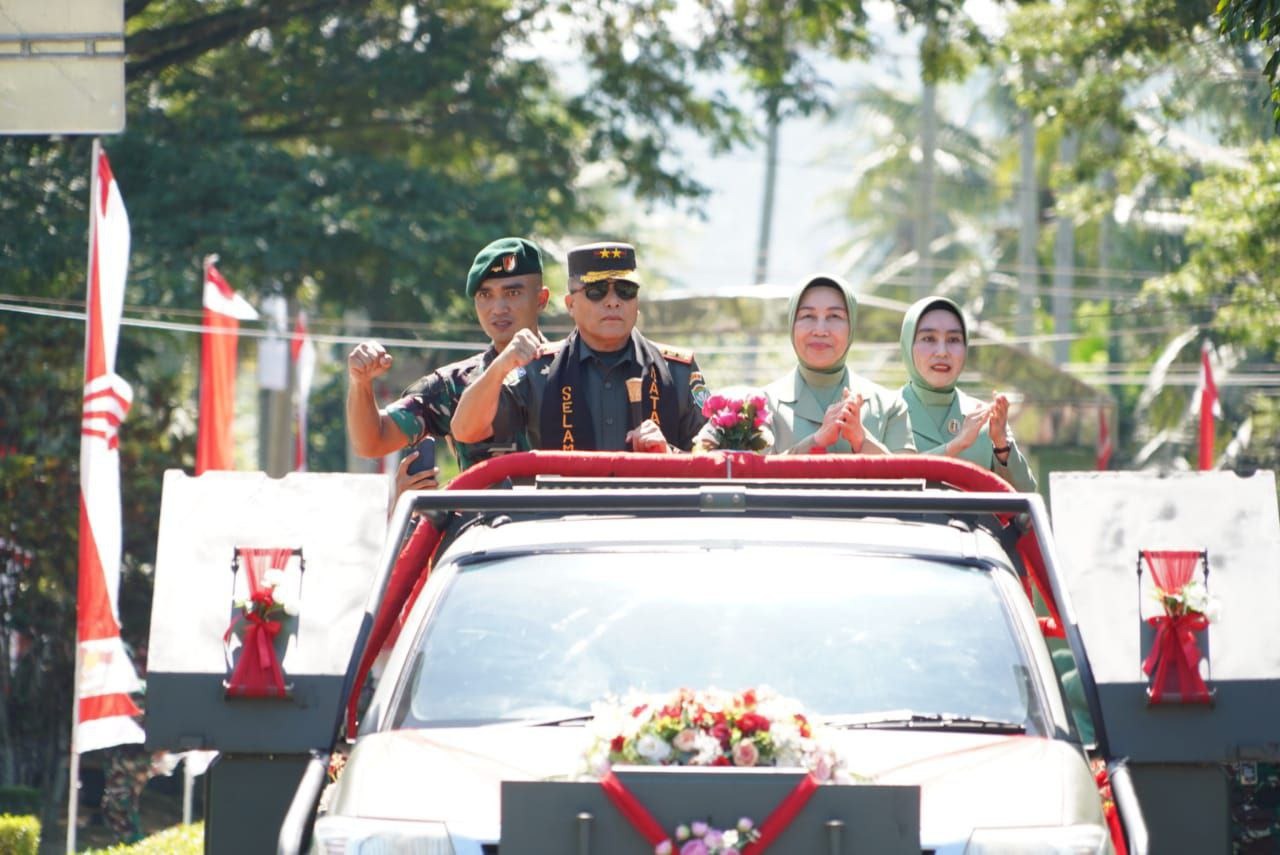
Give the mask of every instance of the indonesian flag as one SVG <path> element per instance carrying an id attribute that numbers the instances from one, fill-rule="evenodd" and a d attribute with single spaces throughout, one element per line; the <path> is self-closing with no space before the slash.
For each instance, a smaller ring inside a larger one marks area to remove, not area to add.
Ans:
<path id="1" fill-rule="evenodd" d="M 123 305 L 130 243 L 128 216 L 106 156 L 95 142 L 91 193 L 90 238 L 86 311 L 85 384 L 83 401 L 80 470 L 81 491 L 77 604 L 76 724 L 73 736 L 74 750 L 80 753 L 121 744 L 144 742 L 144 732 L 133 717 L 141 713 L 128 695 L 142 687 L 120 637 L 117 597 L 120 573 L 122 526 L 118 444 L 118 431 L 129 410 L 132 394 L 130 385 L 113 372 Z"/>
<path id="2" fill-rule="evenodd" d="M 1210 361 L 1211 344 L 1207 341 L 1202 345 L 1200 376 L 1198 386 L 1199 422 L 1199 450 L 1198 469 L 1203 471 L 1213 469 L 1215 438 L 1215 428 L 1214 419 L 1223 417 L 1218 397 L 1218 392 L 1213 377 Z"/>
<path id="3" fill-rule="evenodd" d="M 214 265 L 217 256 L 205 258 L 203 300 L 204 305 L 199 410 L 196 461 L 196 475 L 209 470 L 234 470 L 233 420 L 239 320 L 257 320 L 258 314 L 248 302 L 236 294 Z"/>
<path id="4" fill-rule="evenodd" d="M 307 330 L 305 313 L 300 311 L 297 318 L 291 343 L 291 354 L 296 371 L 295 429 L 294 470 L 302 472 L 307 471 L 306 451 L 308 399 L 313 378 L 316 360 L 316 350 Z"/>
<path id="5" fill-rule="evenodd" d="M 1099 407 L 1099 415 L 1098 438 L 1096 458 L 1096 469 L 1104 471 L 1109 469 L 1113 453 L 1113 444 L 1108 424 L 1106 408 Z"/>

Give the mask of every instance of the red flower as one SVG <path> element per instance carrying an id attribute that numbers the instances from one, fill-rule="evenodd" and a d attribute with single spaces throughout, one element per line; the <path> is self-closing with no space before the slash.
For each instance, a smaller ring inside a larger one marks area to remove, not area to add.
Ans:
<path id="1" fill-rule="evenodd" d="M 723 722 L 719 722 L 710 729 L 710 735 L 717 739 L 720 743 L 721 747 L 726 750 L 729 749 L 731 742 L 731 730 L 727 724 Z"/>
<path id="2" fill-rule="evenodd" d="M 251 594 L 251 601 L 254 605 L 259 606 L 264 609 L 268 609 L 275 604 L 273 593 L 271 589 L 266 587 L 258 589 Z"/>
<path id="3" fill-rule="evenodd" d="M 746 712 L 738 720 L 738 728 L 744 737 L 749 736 L 760 731 L 767 732 L 770 728 L 770 723 L 769 719 L 755 712 Z"/>
<path id="4" fill-rule="evenodd" d="M 711 765 L 714 766 L 728 766 L 732 765 L 730 759 L 722 755 L 715 758 Z"/>
<path id="5" fill-rule="evenodd" d="M 625 737 L 621 735 L 617 735 L 611 741 L 610 746 L 612 753 L 621 753 L 625 745 Z"/>
<path id="6" fill-rule="evenodd" d="M 801 714 L 797 713 L 794 717 L 798 727 L 801 736 L 808 739 L 811 735 L 811 728 L 805 716 Z"/>
<path id="7" fill-rule="evenodd" d="M 757 697 L 754 689 L 743 691 L 742 698 L 742 705 L 749 709 L 756 707 L 757 703 Z"/>
<path id="8" fill-rule="evenodd" d="M 633 718 L 637 718 L 641 716 L 648 708 L 648 704 L 641 704 L 633 709 L 631 714 Z"/>

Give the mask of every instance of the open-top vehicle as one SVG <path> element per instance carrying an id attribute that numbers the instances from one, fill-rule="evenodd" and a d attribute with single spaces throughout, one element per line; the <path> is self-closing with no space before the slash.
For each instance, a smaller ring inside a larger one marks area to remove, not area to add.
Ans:
<path id="1" fill-rule="evenodd" d="M 773 851 L 1078 852 L 1157 851 L 1130 768 L 1109 742 L 1107 716 L 1042 500 L 965 463 L 935 458 L 772 458 L 729 452 L 689 458 L 529 453 L 493 460 L 462 475 L 445 491 L 407 495 L 396 510 L 362 622 L 331 627 L 355 637 L 340 678 L 345 710 L 328 705 L 328 733 L 302 753 L 291 747 L 293 789 L 278 841 L 280 852 L 538 853 L 653 853 L 654 843 L 569 781 L 589 779 L 601 702 L 638 692 L 662 694 L 679 689 L 776 692 L 800 705 L 842 757 L 857 784 L 836 788 L 840 809 L 811 804 L 773 842 Z M 263 752 L 228 747 L 219 809 L 256 778 Z M 667 828 L 697 817 L 733 823 L 700 804 L 668 804 L 660 777 L 644 797 Z M 706 805 L 739 791 L 746 810 L 767 813 L 773 796 L 748 796 L 736 777 L 712 778 Z M 815 849 L 811 830 L 846 808 L 861 818 Z M 534 816 L 510 802 L 534 798 L 518 782 L 549 782 L 549 808 Z M 300 630 L 283 661 L 311 642 Z M 1150 764 L 1143 772 L 1156 788 L 1167 785 Z M 360 691 L 376 660 L 376 689 Z M 210 816 L 215 852 L 219 820 Z"/>

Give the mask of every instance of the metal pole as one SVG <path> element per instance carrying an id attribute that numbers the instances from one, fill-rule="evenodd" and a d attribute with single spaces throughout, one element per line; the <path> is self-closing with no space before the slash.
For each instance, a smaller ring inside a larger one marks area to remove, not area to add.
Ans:
<path id="1" fill-rule="evenodd" d="M 1073 320 L 1073 300 L 1069 292 L 1073 285 L 1075 241 L 1074 224 L 1070 216 L 1058 213 L 1054 253 L 1055 262 L 1053 279 L 1054 285 L 1053 310 L 1054 332 L 1060 335 L 1070 332 Z M 1062 139 L 1059 155 L 1059 163 L 1067 170 L 1074 169 L 1079 146 L 1079 134 L 1071 130 Z M 1054 341 L 1054 361 L 1060 367 L 1065 366 L 1069 359 L 1070 341 L 1064 338 Z"/>
<path id="2" fill-rule="evenodd" d="M 79 696 L 81 663 L 78 627 L 78 612 L 79 606 L 77 593 L 77 606 L 73 678 L 71 735 L 69 743 L 70 753 L 68 768 L 68 805 L 65 853 L 72 855 L 76 850 L 76 836 L 78 817 L 79 783 L 79 754 L 77 740 Z M 91 179 L 89 189 L 89 201 L 90 223 L 86 270 L 91 275 L 95 240 L 96 218 L 93 213 L 96 202 L 95 193 L 97 186 L 100 141 L 95 137 L 92 144 L 91 157 Z M 86 354 L 90 335 L 89 324 L 90 313 L 87 308 L 86 317 Z M 79 498 L 82 505 L 84 501 L 83 492 Z M 77 567 L 77 583 L 81 568 Z"/>
<path id="3" fill-rule="evenodd" d="M 766 167 L 765 182 L 758 239 L 755 272 L 755 284 L 765 283 L 768 277 L 771 234 L 776 182 L 778 147 L 778 132 L 779 124 L 777 96 L 770 96 L 766 106 L 767 114 Z"/>
<path id="4" fill-rule="evenodd" d="M 192 817 L 192 808 L 194 780 L 189 754 L 183 757 L 183 788 L 182 819 L 183 825 L 190 825 Z"/>
<path id="5" fill-rule="evenodd" d="M 935 279 L 935 274 L 931 247 L 933 239 L 933 212 L 937 117 L 936 102 L 937 87 L 933 80 L 922 76 L 920 149 L 921 155 L 914 240 L 917 260 L 913 299 L 921 299 L 931 293 Z M 936 15 L 931 13 L 925 37 L 926 42 L 935 39 L 937 27 Z"/>
<path id="6" fill-rule="evenodd" d="M 1022 110 L 1021 115 L 1020 142 L 1020 175 L 1019 200 L 1020 227 L 1018 250 L 1018 304 L 1015 328 L 1018 336 L 1030 336 L 1034 328 L 1033 317 L 1035 301 L 1038 291 L 1038 270 L 1036 262 L 1036 247 L 1038 227 L 1038 209 L 1035 158 L 1035 132 L 1033 116 L 1029 110 Z"/>

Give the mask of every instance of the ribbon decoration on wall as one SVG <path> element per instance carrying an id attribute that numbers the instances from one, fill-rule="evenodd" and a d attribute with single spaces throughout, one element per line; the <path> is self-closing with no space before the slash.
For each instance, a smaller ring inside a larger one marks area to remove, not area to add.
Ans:
<path id="1" fill-rule="evenodd" d="M 233 618 L 224 635 L 224 643 L 229 642 L 233 633 L 243 626 L 242 649 L 225 687 L 226 697 L 265 698 L 288 698 L 290 687 L 285 683 L 283 669 L 275 648 L 275 641 L 283 626 L 283 618 L 297 611 L 283 589 L 284 573 L 290 558 L 296 554 L 301 558 L 301 550 L 290 548 L 244 548 L 236 547 L 232 568 L 234 573 L 238 568 L 240 558 L 244 558 L 248 595 L 244 601 L 237 603 L 240 613 Z"/>
<path id="2" fill-rule="evenodd" d="M 1211 703 L 1211 694 L 1200 672 L 1200 663 L 1203 656 L 1196 637 L 1208 628 L 1209 619 L 1204 610 L 1205 601 L 1198 601 L 1191 595 L 1195 570 L 1201 561 L 1205 561 L 1207 580 L 1207 556 L 1203 551 L 1181 550 L 1141 550 L 1139 560 L 1139 571 L 1144 561 L 1150 571 L 1153 584 L 1165 612 L 1146 621 L 1156 632 L 1150 651 L 1143 663 L 1143 671 L 1152 679 L 1148 690 L 1151 703 Z"/>

